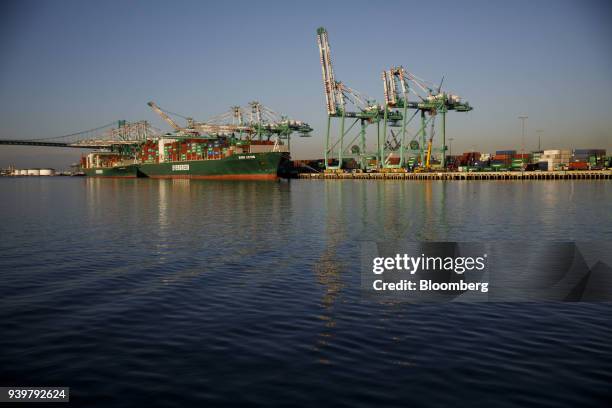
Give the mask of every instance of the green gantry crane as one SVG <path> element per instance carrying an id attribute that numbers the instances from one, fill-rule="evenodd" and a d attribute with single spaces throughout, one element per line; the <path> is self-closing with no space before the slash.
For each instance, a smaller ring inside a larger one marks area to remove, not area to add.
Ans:
<path id="1" fill-rule="evenodd" d="M 385 105 L 384 114 L 396 111 L 402 113 L 401 126 L 401 132 L 398 140 L 396 135 L 391 131 L 391 136 L 395 142 L 394 146 L 388 141 L 387 128 L 387 116 L 383 118 L 384 127 L 383 136 L 387 142 L 380 145 L 380 155 L 383 159 L 383 168 L 405 167 L 406 144 L 408 137 L 408 126 L 415 117 L 420 114 L 420 126 L 409 145 L 411 153 L 419 155 L 422 169 L 429 170 L 432 150 L 433 150 L 434 125 L 437 114 L 441 113 L 441 166 L 445 169 L 446 161 L 446 112 L 453 110 L 459 112 L 468 112 L 473 109 L 468 102 L 462 102 L 458 95 L 442 92 L 441 89 L 444 77 L 436 89 L 427 84 L 427 82 L 406 71 L 400 66 L 381 72 L 384 87 Z M 387 158 L 399 149 L 399 164 L 390 164 Z M 419 101 L 409 101 L 410 92 L 417 96 Z M 408 110 L 415 110 L 412 115 L 408 115 Z M 430 125 L 429 138 L 427 136 L 427 129 Z M 420 142 L 414 140 L 420 137 Z"/>
<path id="2" fill-rule="evenodd" d="M 403 119 L 402 113 L 397 110 L 390 110 L 379 105 L 373 100 L 352 89 L 345 84 L 335 79 L 327 30 L 321 26 L 317 31 L 317 40 L 320 56 L 325 97 L 328 117 L 324 155 L 326 170 L 337 170 L 342 168 L 343 158 L 348 157 L 358 158 L 361 169 L 365 170 L 367 166 L 366 159 L 368 155 L 366 144 L 366 129 L 369 124 L 377 123 L 377 141 L 378 145 L 376 157 L 381 150 L 380 125 L 381 120 L 397 123 Z M 331 133 L 332 118 L 339 119 L 339 133 L 335 138 Z M 348 134 L 359 121 L 360 129 L 358 134 L 351 139 L 347 138 Z M 346 118 L 355 119 L 346 130 Z M 354 110 L 347 109 L 347 101 L 353 106 Z M 338 163 L 334 165 L 329 162 L 337 158 Z M 377 161 L 380 168 L 382 157 L 378 157 Z M 359 137 L 359 145 L 354 144 Z"/>
<path id="3" fill-rule="evenodd" d="M 244 109 L 239 106 L 232 106 L 228 111 L 202 122 L 162 109 L 153 102 L 147 104 L 170 125 L 177 134 L 185 137 L 207 135 L 212 137 L 223 136 L 229 136 L 236 137 L 240 140 L 264 139 L 269 140 L 274 136 L 287 142 L 287 147 L 290 151 L 291 134 L 297 133 L 302 137 L 309 137 L 313 129 L 305 122 L 291 119 L 285 115 L 280 115 L 257 101 L 249 102 L 249 109 Z M 169 115 L 179 116 L 187 121 L 187 125 L 183 127 L 177 124 Z M 245 110 L 249 111 L 248 120 L 245 120 Z"/>

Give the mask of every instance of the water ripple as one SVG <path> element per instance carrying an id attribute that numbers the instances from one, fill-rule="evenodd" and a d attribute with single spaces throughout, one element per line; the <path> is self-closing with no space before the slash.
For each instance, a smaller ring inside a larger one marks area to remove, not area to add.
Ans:
<path id="1" fill-rule="evenodd" d="M 518 239 L 529 233 L 548 240 L 610 239 L 607 207 L 594 204 L 590 197 L 610 198 L 610 183 L 373 183 L 332 182 L 250 183 L 95 180 L 57 177 L 45 181 L 1 179 L 0 306 L 0 384 L 70 385 L 75 406 L 190 406 L 244 404 L 262 405 L 409 406 L 499 406 L 503 407 L 600 405 L 611 396 L 612 330 L 609 304 L 532 303 L 528 304 L 435 304 L 413 305 L 363 298 L 360 292 L 358 239 L 412 238 L 443 241 L 462 240 Z M 573 206 L 566 206 L 571 193 Z"/>

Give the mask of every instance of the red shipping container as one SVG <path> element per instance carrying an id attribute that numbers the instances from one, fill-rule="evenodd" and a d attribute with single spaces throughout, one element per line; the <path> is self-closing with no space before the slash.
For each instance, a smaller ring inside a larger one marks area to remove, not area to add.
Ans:
<path id="1" fill-rule="evenodd" d="M 570 170 L 588 170 L 589 166 L 588 163 L 584 162 L 570 162 L 568 167 L 569 167 Z"/>

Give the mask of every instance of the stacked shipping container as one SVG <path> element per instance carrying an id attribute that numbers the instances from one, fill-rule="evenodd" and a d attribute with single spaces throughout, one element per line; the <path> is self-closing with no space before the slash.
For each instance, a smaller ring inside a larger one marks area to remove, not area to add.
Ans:
<path id="1" fill-rule="evenodd" d="M 540 163 L 546 163 L 546 170 L 551 171 L 560 169 L 566 166 L 570 161 L 571 154 L 570 150 L 544 150 L 542 155 L 540 157 Z M 540 169 L 544 170 L 542 165 L 540 165 Z"/>
<path id="2" fill-rule="evenodd" d="M 569 164 L 569 169 L 576 170 L 587 170 L 593 168 L 603 167 L 606 155 L 606 149 L 576 149 Z"/>
<path id="3" fill-rule="evenodd" d="M 224 158 L 232 154 L 234 150 L 225 139 L 186 139 L 182 141 L 173 141 L 163 144 L 163 162 L 203 160 L 212 160 Z"/>
<path id="4" fill-rule="evenodd" d="M 199 138 L 181 140 L 171 139 L 161 139 L 158 141 L 148 141 L 143 144 L 139 157 L 142 162 L 148 163 L 201 160 L 212 160 L 221 159 L 236 153 L 246 154 L 247 153 L 263 153 L 272 151 L 275 144 L 273 141 L 237 141 L 234 145 L 226 138 L 205 139 Z"/>
<path id="5" fill-rule="evenodd" d="M 159 162 L 159 151 L 157 143 L 150 140 L 147 140 L 142 147 L 139 159 L 144 163 L 155 163 Z"/>
<path id="6" fill-rule="evenodd" d="M 511 167 L 513 157 L 517 152 L 514 150 L 498 150 L 492 158 L 490 162 L 491 169 L 498 171 L 502 171 L 506 170 Z"/>

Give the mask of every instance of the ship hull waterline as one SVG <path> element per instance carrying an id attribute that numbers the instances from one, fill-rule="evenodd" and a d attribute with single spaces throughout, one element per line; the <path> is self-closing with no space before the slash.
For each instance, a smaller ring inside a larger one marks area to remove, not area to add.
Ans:
<path id="1" fill-rule="evenodd" d="M 198 160 L 156 163 L 143 163 L 138 166 L 139 170 L 145 177 L 163 179 L 192 179 L 215 180 L 276 180 L 280 177 L 279 173 L 284 154 L 280 152 L 268 152 L 264 153 L 237 154 L 222 159 L 210 160 Z"/>
<path id="2" fill-rule="evenodd" d="M 83 168 L 82 170 L 86 176 L 90 177 L 99 178 L 135 178 L 139 177 L 139 173 L 138 166 L 135 164 L 131 165 L 125 166 L 120 166 L 105 168 Z"/>

